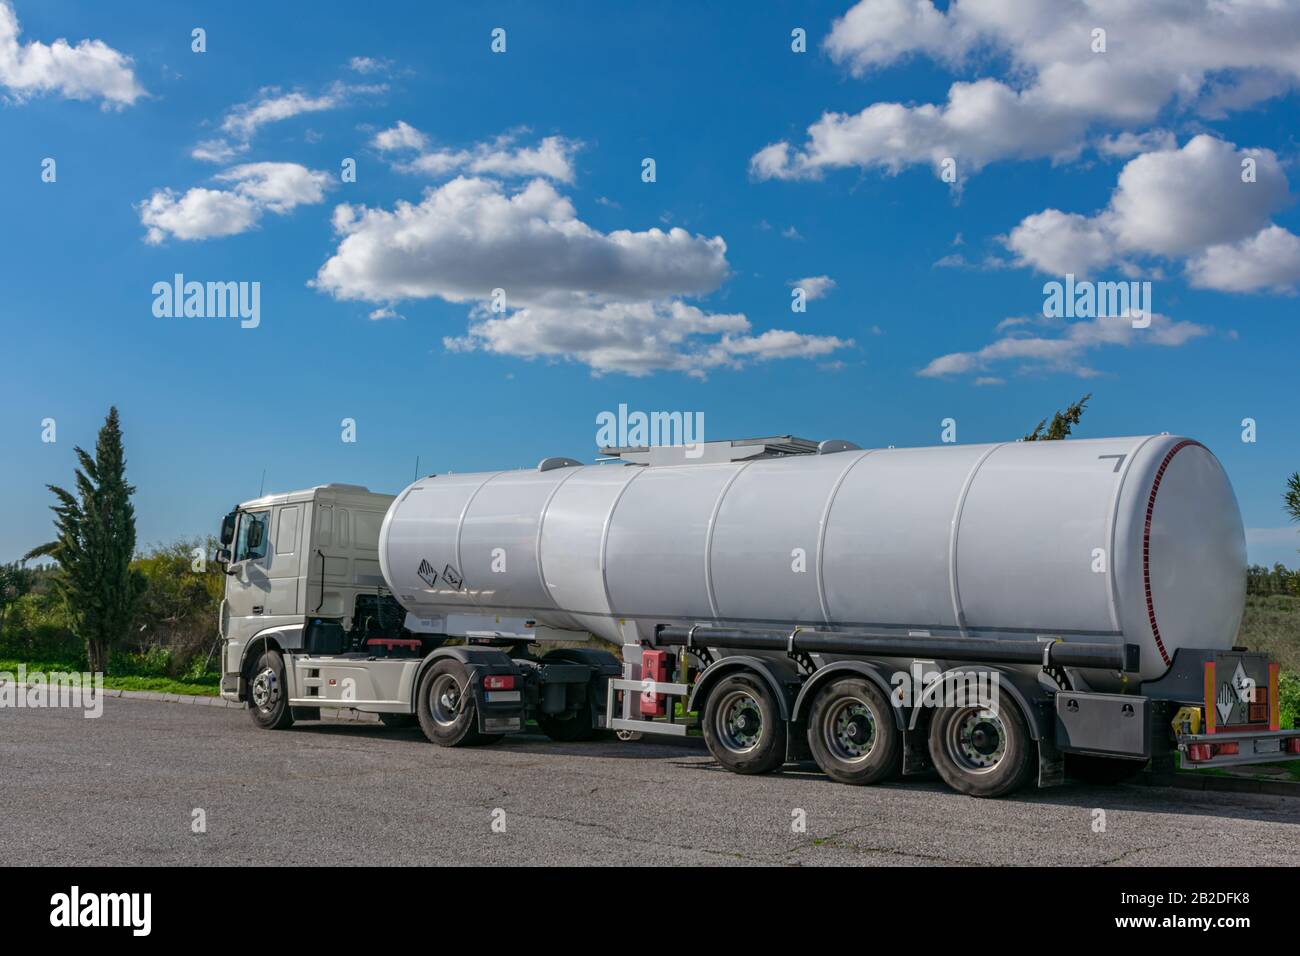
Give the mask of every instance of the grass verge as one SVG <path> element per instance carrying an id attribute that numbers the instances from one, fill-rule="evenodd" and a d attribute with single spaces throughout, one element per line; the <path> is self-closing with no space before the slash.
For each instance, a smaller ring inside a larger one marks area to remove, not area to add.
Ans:
<path id="1" fill-rule="evenodd" d="M 219 679 L 215 674 L 201 682 L 187 681 L 158 676 L 122 676 L 106 675 L 104 679 L 104 689 L 154 692 L 191 696 L 219 696 Z M 29 675 L 35 672 L 80 672 L 81 668 L 69 662 L 52 662 L 48 661 L 32 662 L 0 659 L 0 671 L 16 676 L 19 667 L 24 666 Z"/>

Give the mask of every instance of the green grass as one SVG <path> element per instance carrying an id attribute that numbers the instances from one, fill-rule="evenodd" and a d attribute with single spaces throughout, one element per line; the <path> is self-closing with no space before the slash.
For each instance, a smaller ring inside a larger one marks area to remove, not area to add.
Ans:
<path id="1" fill-rule="evenodd" d="M 219 696 L 219 677 L 213 674 L 199 682 L 183 681 L 161 676 L 104 676 L 105 689 L 155 692 L 191 696 Z M 57 672 L 81 672 L 81 666 L 68 662 L 24 662 L 0 659 L 0 670 L 16 676 L 19 666 L 24 664 L 28 674 L 39 671 L 44 673 Z"/>
<path id="2" fill-rule="evenodd" d="M 1248 595 L 1236 643 L 1257 651 L 1267 652 L 1281 664 L 1282 671 L 1300 675 L 1300 597 L 1277 595 L 1262 596 Z"/>

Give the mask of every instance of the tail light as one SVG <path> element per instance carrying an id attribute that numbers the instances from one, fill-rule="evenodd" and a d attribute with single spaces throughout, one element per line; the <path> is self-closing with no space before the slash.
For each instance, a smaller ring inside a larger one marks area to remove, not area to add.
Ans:
<path id="1" fill-rule="evenodd" d="M 1286 741 L 1286 752 L 1290 754 L 1295 754 L 1300 755 L 1300 737 L 1294 737 L 1296 738 L 1291 738 Z"/>
<path id="2" fill-rule="evenodd" d="M 485 690 L 513 690 L 515 687 L 515 675 L 486 675 L 483 679 L 483 686 Z"/>

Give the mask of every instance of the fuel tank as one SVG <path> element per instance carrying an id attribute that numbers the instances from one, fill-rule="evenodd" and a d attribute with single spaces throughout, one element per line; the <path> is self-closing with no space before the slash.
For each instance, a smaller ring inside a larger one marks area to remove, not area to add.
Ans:
<path id="1" fill-rule="evenodd" d="M 523 616 L 552 627 L 584 630 L 623 644 L 632 625 L 644 637 L 659 623 L 721 623 L 740 626 L 845 628 L 897 635 L 1133 643 L 1141 647 L 1141 679 L 1162 676 L 1179 646 L 1227 648 L 1235 639 L 1244 603 L 1246 553 L 1239 507 L 1222 466 L 1206 447 L 1190 438 L 1158 436 L 866 450 L 825 442 L 822 453 L 759 455 L 741 460 L 583 465 L 548 460 L 536 470 L 434 476 L 415 481 L 393 501 L 381 529 L 379 551 L 383 575 L 400 602 L 418 617 L 471 613 Z M 1098 690 L 1118 687 L 1119 675 L 1090 673 L 1086 683 Z"/>

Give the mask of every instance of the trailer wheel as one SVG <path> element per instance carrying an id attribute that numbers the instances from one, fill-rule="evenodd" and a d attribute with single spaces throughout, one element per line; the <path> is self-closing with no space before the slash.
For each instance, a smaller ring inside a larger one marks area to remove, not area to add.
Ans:
<path id="1" fill-rule="evenodd" d="M 1012 697 L 1003 690 L 999 690 L 997 711 L 977 706 L 947 708 L 936 711 L 930 725 L 929 746 L 932 760 L 941 777 L 955 790 L 977 797 L 1000 797 L 1019 789 L 1029 782 L 1035 768 L 1036 749 L 1026 721 Z"/>
<path id="2" fill-rule="evenodd" d="M 702 723 L 706 743 L 714 758 L 728 770 L 740 774 L 760 774 L 773 771 L 785 762 L 787 728 L 774 695 L 763 679 L 746 672 L 724 678 L 709 694 Z"/>
<path id="3" fill-rule="evenodd" d="M 249 712 L 255 724 L 264 729 L 285 729 L 293 725 L 294 715 L 288 703 L 288 696 L 285 680 L 285 668 L 281 654 L 274 650 L 265 650 L 260 656 L 250 671 L 249 692 Z"/>
<path id="4" fill-rule="evenodd" d="M 902 737 L 889 704 L 878 688 L 866 678 L 846 677 L 833 680 L 817 693 L 809 713 L 807 735 L 810 749 L 817 764 L 832 779 L 848 784 L 867 785 L 893 779 L 901 770 Z"/>
<path id="5" fill-rule="evenodd" d="M 466 670 L 460 662 L 453 659 L 442 659 L 433 664 L 422 677 L 417 699 L 417 718 L 423 732 L 430 741 L 441 746 L 450 747 L 478 744 L 483 741 L 478 729 L 477 710 Z"/>
<path id="6" fill-rule="evenodd" d="M 1078 781 L 1090 784 L 1109 785 L 1121 783 L 1134 777 L 1146 767 L 1148 761 L 1144 759 L 1136 759 L 1067 753 L 1064 758 L 1066 775 Z"/>

